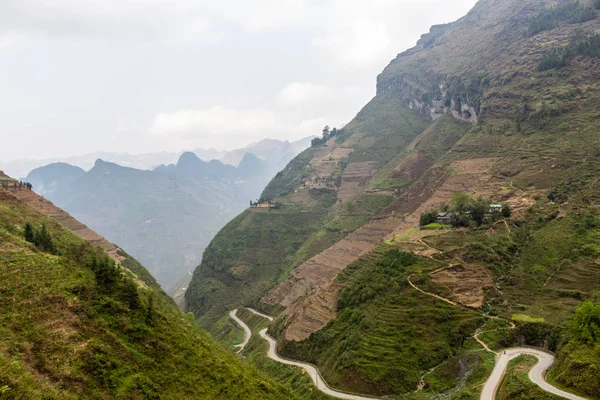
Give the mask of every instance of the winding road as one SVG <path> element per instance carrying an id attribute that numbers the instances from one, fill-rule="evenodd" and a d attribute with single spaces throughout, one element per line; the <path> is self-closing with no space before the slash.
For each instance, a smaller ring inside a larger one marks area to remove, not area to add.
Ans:
<path id="1" fill-rule="evenodd" d="M 530 380 L 546 392 L 571 400 L 587 400 L 587 399 L 561 390 L 549 384 L 544 377 L 545 373 L 554 362 L 555 358 L 552 354 L 540 350 L 529 348 L 513 348 L 504 350 L 498 353 L 490 349 L 478 336 L 484 332 L 479 331 L 473 336 L 486 351 L 496 354 L 496 363 L 491 375 L 485 383 L 479 400 L 495 400 L 496 394 L 510 361 L 521 355 L 534 355 L 539 361 L 530 371 L 528 375 Z M 308 374 L 318 390 L 332 397 L 349 400 L 372 400 L 377 398 L 341 392 L 333 389 L 327 384 L 316 367 L 310 364 L 283 358 L 278 355 L 276 349 L 277 344 L 276 340 L 267 334 L 267 327 L 258 333 L 270 345 L 267 354 L 268 358 L 280 363 L 301 368 Z M 237 353 L 241 352 L 249 342 L 252 334 L 248 325 L 238 318 L 237 309 L 230 312 L 229 316 L 244 330 L 244 341 L 238 345 L 239 349 Z M 452 304 L 456 304 L 431 293 L 425 292 L 411 283 L 409 277 L 408 281 L 416 290 Z M 272 322 L 273 318 L 250 308 L 246 308 L 251 312 Z M 512 322 L 508 321 L 514 330 L 515 326 Z M 496 317 L 488 317 L 495 319 L 500 319 Z"/>
<path id="2" fill-rule="evenodd" d="M 512 348 L 504 351 L 496 356 L 496 364 L 492 373 L 486 382 L 481 395 L 480 400 L 494 400 L 497 391 L 507 368 L 509 362 L 513 359 L 521 355 L 534 355 L 539 361 L 530 371 L 528 375 L 530 380 L 546 392 L 571 400 L 586 400 L 586 399 L 563 391 L 549 384 L 544 378 L 544 374 L 554 362 L 554 356 L 543 351 L 527 348 Z"/>
<path id="3" fill-rule="evenodd" d="M 276 349 L 277 344 L 274 338 L 267 334 L 267 327 L 258 333 L 268 343 L 269 347 L 267 353 L 267 357 L 282 364 L 298 367 L 303 369 L 308 374 L 318 390 L 334 398 L 350 400 L 373 400 L 377 397 L 369 397 L 336 391 L 327 384 L 316 367 L 310 364 L 304 363 L 283 358 L 278 355 Z M 235 347 L 242 346 L 240 351 L 244 348 L 250 339 L 251 335 L 251 330 L 242 320 L 237 317 L 237 309 L 229 313 L 230 317 L 239 325 L 244 329 L 245 335 L 244 343 Z M 273 318 L 269 316 L 252 309 L 246 308 L 251 312 L 268 320 L 273 322 Z"/>
<path id="4" fill-rule="evenodd" d="M 530 348 L 514 348 L 508 349 L 498 352 L 491 350 L 485 342 L 478 337 L 482 334 L 490 331 L 481 331 L 479 328 L 473 337 L 485 350 L 496 355 L 496 363 L 493 372 L 486 382 L 480 396 L 480 400 L 494 400 L 498 389 L 501 383 L 509 363 L 513 359 L 521 355 L 534 355 L 539 361 L 530 371 L 528 375 L 530 380 L 546 392 L 571 400 L 587 400 L 586 398 L 580 397 L 561 390 L 549 384 L 544 377 L 545 373 L 551 366 L 556 358 L 551 354 L 544 351 Z M 458 307 L 459 305 L 449 300 L 437 295 L 422 290 L 412 283 L 409 276 L 407 279 L 410 286 L 422 293 Z M 516 328 L 514 323 L 510 321 L 505 321 L 510 324 L 512 330 Z M 488 316 L 487 317 L 492 319 L 501 320 L 501 318 Z M 422 388 L 420 383 L 419 388 Z"/>
<path id="5" fill-rule="evenodd" d="M 242 343 L 235 346 L 235 347 L 239 348 L 237 352 L 235 353 L 240 353 L 246 346 L 248 344 L 251 337 L 251 331 L 249 327 L 240 319 L 237 316 L 237 309 L 230 311 L 229 316 L 243 329 L 244 333 L 244 338 Z"/>

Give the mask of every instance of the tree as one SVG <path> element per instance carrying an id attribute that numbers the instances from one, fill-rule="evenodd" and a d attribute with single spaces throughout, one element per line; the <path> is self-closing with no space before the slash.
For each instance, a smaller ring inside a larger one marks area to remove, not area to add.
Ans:
<path id="1" fill-rule="evenodd" d="M 501 213 L 504 218 L 510 218 L 512 211 L 508 203 L 502 203 L 502 206 Z"/>
<path id="2" fill-rule="evenodd" d="M 26 241 L 30 243 L 34 243 L 35 241 L 35 232 L 33 227 L 29 222 L 25 224 L 24 231 L 24 237 Z"/>
<path id="3" fill-rule="evenodd" d="M 456 228 L 459 227 L 469 227 L 470 223 L 470 218 L 467 216 L 462 214 L 454 213 L 451 218 L 451 225 Z"/>
<path id="4" fill-rule="evenodd" d="M 56 254 L 56 249 L 52 238 L 48 232 L 44 223 L 39 232 L 35 233 L 34 243 L 39 250 L 52 254 Z"/>
<path id="5" fill-rule="evenodd" d="M 574 316 L 571 322 L 571 331 L 580 339 L 589 342 L 600 342 L 600 304 L 595 304 L 591 301 L 586 301 L 583 305 L 577 308 Z"/>
<path id="6" fill-rule="evenodd" d="M 321 138 L 314 138 L 313 140 L 312 138 L 311 145 L 313 147 L 318 146 L 323 144 L 326 142 Z"/>
<path id="7" fill-rule="evenodd" d="M 327 141 L 329 139 L 330 135 L 330 127 L 327 125 L 323 128 L 322 133 L 322 137 L 324 141 Z"/>
<path id="8" fill-rule="evenodd" d="M 420 216 L 420 226 L 425 226 L 430 224 L 436 222 L 437 215 L 437 211 L 435 210 L 428 210 L 430 211 L 423 212 Z"/>
<path id="9" fill-rule="evenodd" d="M 121 291 L 121 298 L 128 303 L 131 310 L 140 309 L 142 308 L 142 306 L 137 289 L 135 282 L 127 277 L 124 277 L 123 279 Z"/>
<path id="10" fill-rule="evenodd" d="M 457 192 L 453 194 L 452 199 L 453 210 L 458 213 L 461 214 L 465 212 L 469 206 L 471 202 L 471 197 L 467 194 L 463 192 Z"/>
<path id="11" fill-rule="evenodd" d="M 485 217 L 485 215 L 489 208 L 489 203 L 484 200 L 480 198 L 475 202 L 473 202 L 469 208 L 471 212 L 471 216 L 475 222 L 479 225 L 483 224 Z"/>

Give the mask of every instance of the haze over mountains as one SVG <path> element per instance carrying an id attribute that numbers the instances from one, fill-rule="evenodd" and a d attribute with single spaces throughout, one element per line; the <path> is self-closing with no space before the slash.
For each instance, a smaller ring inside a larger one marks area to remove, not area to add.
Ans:
<path id="1" fill-rule="evenodd" d="M 134 154 L 111 152 L 95 152 L 88 154 L 62 158 L 58 157 L 43 159 L 21 159 L 9 161 L 0 161 L 0 169 L 11 176 L 18 177 L 24 177 L 34 169 L 50 164 L 63 162 L 87 170 L 91 169 L 99 158 L 122 166 L 140 169 L 152 169 L 162 164 L 167 165 L 175 163 L 183 152 L 177 153 L 163 152 L 143 154 Z M 204 161 L 219 160 L 226 164 L 237 166 L 246 152 L 250 152 L 264 159 L 273 162 L 271 150 L 289 158 L 288 152 L 296 154 L 308 146 L 312 137 L 308 137 L 297 141 L 291 142 L 272 139 L 265 139 L 240 149 L 230 150 L 222 150 L 197 148 L 191 151 Z"/>
<path id="2" fill-rule="evenodd" d="M 182 153 L 175 164 L 161 165 L 151 170 L 141 170 L 98 159 L 89 171 L 66 163 L 54 163 L 31 171 L 25 179 L 34 185 L 34 190 L 70 213 L 113 242 L 118 243 L 128 252 L 142 261 L 165 289 L 173 289 L 200 261 L 202 253 L 216 232 L 232 218 L 248 206 L 250 200 L 256 200 L 267 183 L 288 161 L 309 144 L 310 137 L 302 141 L 292 143 L 273 140 L 264 140 L 247 148 L 228 153 L 230 165 L 217 160 L 204 161 L 194 152 Z M 136 160 L 146 162 L 150 157 L 143 157 Z"/>

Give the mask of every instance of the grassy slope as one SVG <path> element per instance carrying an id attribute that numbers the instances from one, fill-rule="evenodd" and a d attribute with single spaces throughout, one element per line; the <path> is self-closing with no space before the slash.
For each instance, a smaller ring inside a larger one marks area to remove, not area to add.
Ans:
<path id="1" fill-rule="evenodd" d="M 505 376 L 498 390 L 497 398 L 500 400 L 519 399 L 524 400 L 530 399 L 549 400 L 553 400 L 562 398 L 543 391 L 536 385 L 531 382 L 528 377 L 528 372 L 538 361 L 534 356 L 521 356 L 509 362 L 506 376 Z"/>
<path id="2" fill-rule="evenodd" d="M 214 321 L 222 317 L 228 311 L 241 305 L 251 304 L 268 288 L 274 285 L 293 255 L 310 233 L 314 231 L 325 210 L 333 204 L 335 194 L 331 191 L 324 190 L 310 192 L 314 204 L 308 212 L 301 208 L 285 207 L 279 210 L 247 210 L 231 222 L 217 235 L 204 255 L 202 263 L 196 271 L 186 294 L 187 309 L 193 311 L 203 325 L 210 328 Z"/>
<path id="3" fill-rule="evenodd" d="M 405 256 L 396 249 L 385 244 L 372 253 L 349 266 L 337 279 L 345 286 L 340 295 L 340 310 L 336 319 L 302 343 L 287 342 L 282 345 L 282 354 L 312 362 L 319 366 L 329 383 L 352 391 L 382 395 L 406 393 L 415 390 L 423 373 L 454 355 L 477 327 L 484 322 L 475 312 L 455 308 L 445 303 L 414 291 L 407 283 L 408 275 L 436 269 L 439 265 L 424 258 Z"/>
<path id="4" fill-rule="evenodd" d="M 247 210 L 232 221 L 217 234 L 204 254 L 201 265 L 197 268 L 186 294 L 186 309 L 194 312 L 201 325 L 211 329 L 213 323 L 231 309 L 241 305 L 252 304 L 282 279 L 286 278 L 291 269 L 338 241 L 367 222 L 392 201 L 393 196 L 365 193 L 334 213 L 328 211 L 334 205 L 336 193 L 332 190 L 311 191 L 310 200 L 300 198 L 292 192 L 311 176 L 309 162 L 320 148 L 310 148 L 297 157 L 269 183 L 262 196 L 283 203 L 280 210 Z M 355 156 L 351 156 L 349 161 L 370 161 L 379 166 L 385 165 L 414 139 L 427 126 L 425 118 L 402 107 L 392 98 L 376 98 L 346 128 L 345 143 L 356 133 L 368 133 L 357 140 Z"/>
<path id="5" fill-rule="evenodd" d="M 269 345 L 259 335 L 260 331 L 268 326 L 268 321 L 264 318 L 256 315 L 244 309 L 240 309 L 237 315 L 252 329 L 252 337 L 248 345 L 241 354 L 250 362 L 289 389 L 309 400 L 322 400 L 332 398 L 323 394 L 314 387 L 314 384 L 308 376 L 300 368 L 283 365 L 272 360 L 265 356 Z"/>
<path id="6" fill-rule="evenodd" d="M 199 330 L 190 319 L 186 319 L 162 294 L 143 288 L 137 289 L 141 305 L 134 308 L 118 293 L 105 293 L 97 284 L 92 271 L 77 261 L 102 256 L 102 252 L 88 245 L 84 241 L 49 218 L 18 202 L 0 201 L 0 330 L 0 397 L 10 399 L 145 398 L 149 399 L 214 398 L 280 398 L 292 395 L 220 348 L 206 333 Z M 61 253 L 57 256 L 43 253 L 22 239 L 22 227 L 26 221 L 38 226 L 45 222 Z"/>

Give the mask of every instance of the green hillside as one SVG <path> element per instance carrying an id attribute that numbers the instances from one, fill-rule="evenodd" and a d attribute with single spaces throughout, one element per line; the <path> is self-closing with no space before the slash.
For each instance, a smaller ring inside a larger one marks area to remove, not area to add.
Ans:
<path id="1" fill-rule="evenodd" d="M 268 399 L 295 398 L 293 395 L 218 346 L 209 335 L 196 327 L 192 317 L 181 314 L 170 299 L 155 286 L 148 286 L 131 271 L 147 273 L 135 260 L 128 258 L 118 267 L 100 249 L 92 246 L 57 223 L 4 192 L 0 194 L 0 366 L 0 399 L 216 399 Z M 53 244 L 53 250 L 27 242 L 25 238 L 25 226 L 29 223 L 38 235 L 44 225 Z"/>
<path id="2" fill-rule="evenodd" d="M 538 346 L 558 353 L 557 362 L 549 374 L 550 381 L 593 399 L 600 397 L 596 378 L 600 372 L 598 296 L 600 289 L 600 204 L 599 59 L 600 5 L 593 1 L 481 0 L 467 15 L 454 23 L 434 27 L 412 48 L 397 56 L 378 77 L 376 97 L 334 136 L 302 153 L 272 180 L 261 197 L 281 204 L 279 210 L 248 210 L 232 222 L 212 240 L 186 294 L 187 306 L 208 329 L 230 309 L 249 304 L 280 316 L 270 328 L 285 355 L 315 363 L 334 386 L 364 393 L 422 398 L 442 393 L 448 398 L 477 398 L 493 358 L 472 338 L 478 330 L 493 349 L 517 345 Z M 477 223 L 468 217 L 463 229 L 420 230 L 420 214 L 451 206 L 455 192 L 466 192 L 473 202 L 507 203 L 512 215 Z M 387 260 L 387 253 L 399 250 L 414 257 L 411 262 Z M 518 388 L 518 373 L 504 387 L 505 396 Z"/>

